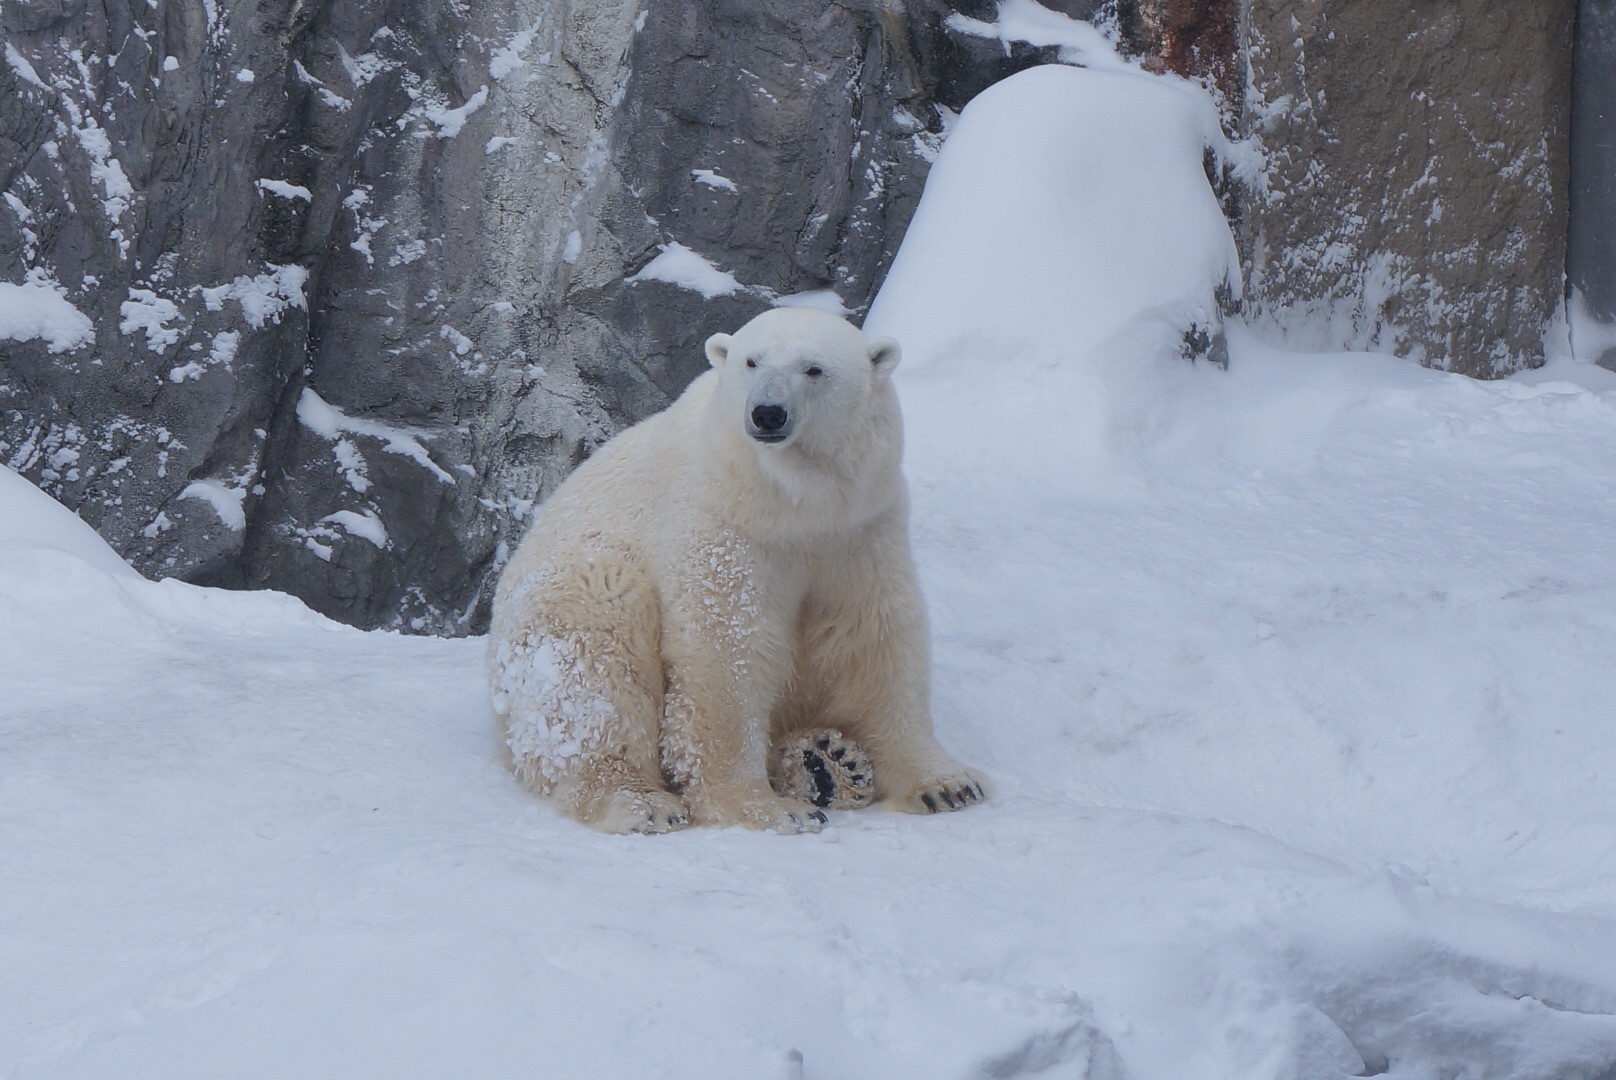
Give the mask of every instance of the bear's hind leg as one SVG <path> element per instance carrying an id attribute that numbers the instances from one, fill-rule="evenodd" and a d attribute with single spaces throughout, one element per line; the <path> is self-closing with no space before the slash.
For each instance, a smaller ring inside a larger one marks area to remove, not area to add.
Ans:
<path id="1" fill-rule="evenodd" d="M 494 636 L 493 677 L 495 708 L 502 718 L 516 772 L 539 793 L 548 795 L 579 821 L 607 832 L 665 832 L 689 824 L 685 803 L 663 785 L 658 756 L 658 733 L 663 709 L 656 596 L 632 558 L 598 550 L 561 569 L 551 569 L 528 582 L 527 594 L 513 597 L 512 606 L 520 604 L 524 615 L 514 632 L 496 625 Z"/>

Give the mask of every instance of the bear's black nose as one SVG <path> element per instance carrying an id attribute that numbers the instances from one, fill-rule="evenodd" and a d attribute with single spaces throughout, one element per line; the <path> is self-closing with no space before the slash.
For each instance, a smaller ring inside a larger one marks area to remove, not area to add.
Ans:
<path id="1" fill-rule="evenodd" d="M 786 425 L 788 417 L 787 411 L 784 407 L 776 405 L 760 405 L 753 408 L 751 416 L 754 425 L 759 431 L 767 433 L 777 432 Z"/>

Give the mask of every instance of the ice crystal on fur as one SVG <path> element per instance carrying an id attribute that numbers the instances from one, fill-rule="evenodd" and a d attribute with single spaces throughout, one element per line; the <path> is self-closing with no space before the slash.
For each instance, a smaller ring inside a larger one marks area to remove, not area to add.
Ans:
<path id="1" fill-rule="evenodd" d="M 540 790 L 549 790 L 587 753 L 600 749 L 615 715 L 610 703 L 590 689 L 590 672 L 577 640 L 535 635 L 496 642 L 492 670 L 492 699 L 495 712 L 504 719 L 507 743 L 520 776 Z"/>

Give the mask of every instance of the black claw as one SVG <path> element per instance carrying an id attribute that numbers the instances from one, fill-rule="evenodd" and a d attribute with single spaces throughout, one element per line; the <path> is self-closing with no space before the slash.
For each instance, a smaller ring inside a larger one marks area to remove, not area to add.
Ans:
<path id="1" fill-rule="evenodd" d="M 929 792 L 921 796 L 921 800 L 929 812 L 935 813 L 938 811 L 938 807 L 933 797 Z"/>
<path id="2" fill-rule="evenodd" d="M 941 797 L 947 805 L 950 810 L 958 809 L 958 807 L 950 793 L 945 790 L 940 793 Z"/>
<path id="3" fill-rule="evenodd" d="M 826 815 L 820 811 L 815 811 L 809 815 L 810 819 L 822 825 L 827 823 L 828 820 Z"/>
<path id="4" fill-rule="evenodd" d="M 847 752 L 845 747 L 839 747 L 829 753 L 832 759 L 840 761 L 845 757 Z"/>

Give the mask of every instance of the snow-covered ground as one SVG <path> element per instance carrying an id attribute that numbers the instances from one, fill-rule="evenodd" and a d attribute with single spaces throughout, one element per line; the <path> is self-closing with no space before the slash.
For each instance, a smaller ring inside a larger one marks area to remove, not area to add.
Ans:
<path id="1" fill-rule="evenodd" d="M 817 837 L 693 830 L 658 838 L 597 836 L 524 794 L 502 763 L 482 684 L 481 643 L 361 633 L 326 622 L 289 598 L 142 581 L 69 513 L 0 468 L 0 1077 L 801 1077 L 807 1080 L 1039 1076 L 1108 1080 L 1597 1079 L 1616 1067 L 1616 376 L 1566 359 L 1526 378 L 1484 385 L 1380 356 L 1286 354 L 1232 326 L 1228 372 L 1178 359 L 1174 327 L 1200 312 L 1228 264 L 1227 236 L 1199 171 L 1204 115 L 1185 88 L 1129 72 L 1018 75 L 961 116 L 870 323 L 902 337 L 916 544 L 934 618 L 937 725 L 950 747 L 997 778 L 997 798 L 968 812 L 923 819 L 876 810 L 840 815 Z"/>

